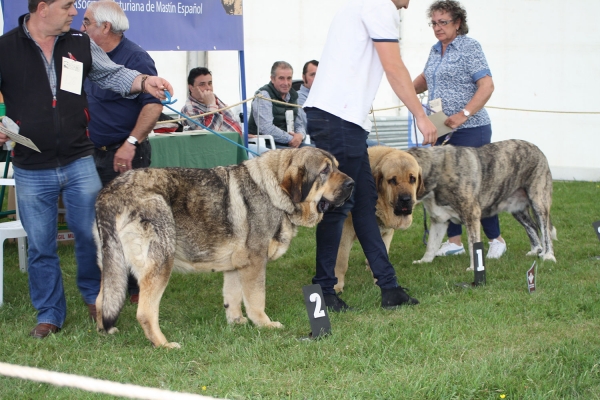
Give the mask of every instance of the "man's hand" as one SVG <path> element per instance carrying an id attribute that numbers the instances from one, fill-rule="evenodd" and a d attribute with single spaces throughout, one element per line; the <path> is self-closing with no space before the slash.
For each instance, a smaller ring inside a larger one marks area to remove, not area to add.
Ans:
<path id="1" fill-rule="evenodd" d="M 145 82 L 145 87 L 144 85 L 145 92 L 161 100 L 165 99 L 166 97 L 164 93 L 165 90 L 169 91 L 170 95 L 173 96 L 174 94 L 174 90 L 172 86 L 169 82 L 164 79 L 157 76 L 148 76 Z"/>
<path id="2" fill-rule="evenodd" d="M 293 137 L 292 139 L 288 144 L 289 147 L 298 148 L 301 144 L 304 138 L 303 134 L 299 133 L 291 133 L 289 134 L 294 136 Z"/>
<path id="3" fill-rule="evenodd" d="M 417 125 L 424 138 L 422 145 L 432 144 L 432 145 L 436 143 L 437 139 L 437 130 L 432 122 L 425 116 L 421 118 L 417 118 Z"/>
<path id="4" fill-rule="evenodd" d="M 7 136 L 1 133 L 0 134 L 0 146 L 4 144 L 7 141 L 11 139 Z"/>
<path id="5" fill-rule="evenodd" d="M 217 107 L 216 100 L 214 93 L 210 90 L 206 89 L 208 90 L 200 90 L 200 95 L 199 102 L 207 106 L 212 107 Z"/>
<path id="6" fill-rule="evenodd" d="M 132 161 L 135 155 L 136 150 L 136 146 L 132 144 L 127 141 L 125 141 L 120 148 L 116 151 L 113 162 L 113 168 L 115 172 L 123 173 L 131 169 L 132 169 Z"/>

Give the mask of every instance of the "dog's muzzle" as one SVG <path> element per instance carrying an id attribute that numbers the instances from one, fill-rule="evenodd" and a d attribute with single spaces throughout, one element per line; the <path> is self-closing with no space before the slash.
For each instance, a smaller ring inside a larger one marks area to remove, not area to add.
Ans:
<path id="1" fill-rule="evenodd" d="M 394 206 L 394 215 L 398 216 L 405 215 L 411 215 L 413 208 L 413 201 L 411 195 L 407 194 L 408 195 L 403 195 L 399 196 L 395 205 Z"/>
<path id="2" fill-rule="evenodd" d="M 317 205 L 318 212 L 323 213 L 325 212 L 341 206 L 349 199 L 352 193 L 355 183 L 351 178 L 347 178 L 344 182 L 340 188 L 338 197 L 337 195 L 337 201 L 331 201 L 325 198 L 322 198 Z"/>

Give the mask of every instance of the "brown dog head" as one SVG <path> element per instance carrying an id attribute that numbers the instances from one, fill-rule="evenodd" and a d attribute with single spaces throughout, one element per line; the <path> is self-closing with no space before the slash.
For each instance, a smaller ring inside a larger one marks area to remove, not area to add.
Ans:
<path id="1" fill-rule="evenodd" d="M 341 205 L 351 196 L 355 181 L 338 169 L 338 162 L 331 154 L 323 150 L 311 147 L 305 147 L 298 149 L 281 150 L 280 167 L 283 172 L 283 177 L 281 181 L 281 187 L 289 196 L 295 206 L 296 210 L 291 221 L 297 225 L 308 226 L 314 226 L 322 219 L 323 213 Z"/>
<path id="2" fill-rule="evenodd" d="M 415 158 L 411 155 L 403 151 L 383 146 L 377 146 L 369 148 L 370 163 L 378 194 L 376 213 L 382 224 L 386 227 L 397 229 L 406 229 L 412 224 L 412 213 L 417 197 L 418 192 L 424 190 L 421 170 Z"/>

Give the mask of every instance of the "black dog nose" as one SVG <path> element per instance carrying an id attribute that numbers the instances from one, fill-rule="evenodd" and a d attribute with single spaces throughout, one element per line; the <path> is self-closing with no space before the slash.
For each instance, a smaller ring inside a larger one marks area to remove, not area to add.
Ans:
<path id="1" fill-rule="evenodd" d="M 348 179 L 343 185 L 343 189 L 345 189 L 352 190 L 355 185 L 355 183 L 352 179 Z"/>

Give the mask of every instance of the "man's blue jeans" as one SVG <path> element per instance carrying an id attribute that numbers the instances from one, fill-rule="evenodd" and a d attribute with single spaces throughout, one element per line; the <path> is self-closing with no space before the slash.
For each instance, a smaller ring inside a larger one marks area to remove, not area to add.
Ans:
<path id="1" fill-rule="evenodd" d="M 316 235 L 317 246 L 316 255 L 316 274 L 312 281 L 321 285 L 323 294 L 334 294 L 334 286 L 337 282 L 335 275 L 335 265 L 344 222 L 349 212 L 351 212 L 355 231 L 379 286 L 386 289 L 398 286 L 394 269 L 389 260 L 375 216 L 375 208 L 378 195 L 369 162 L 366 139 L 368 134 L 363 128 L 317 108 L 305 108 L 308 124 L 307 130 L 316 147 L 332 153 L 339 162 L 339 169 L 356 181 L 353 195 L 343 206 L 325 213 L 323 219 L 317 226 Z"/>
<path id="2" fill-rule="evenodd" d="M 57 249 L 57 236 L 58 200 L 60 193 L 67 211 L 66 216 L 68 227 L 75 235 L 75 253 L 77 265 L 77 285 L 86 304 L 94 304 L 100 288 L 100 271 L 97 265 L 96 248 L 93 238 L 92 229 L 95 216 L 95 201 L 101 185 L 92 156 L 87 156 L 62 167 L 53 169 L 29 170 L 14 167 L 14 175 L 16 182 L 18 205 L 22 222 L 28 237 L 28 270 L 30 295 L 33 305 L 38 311 L 37 323 L 51 323 L 61 328 L 66 318 L 66 304 Z"/>

